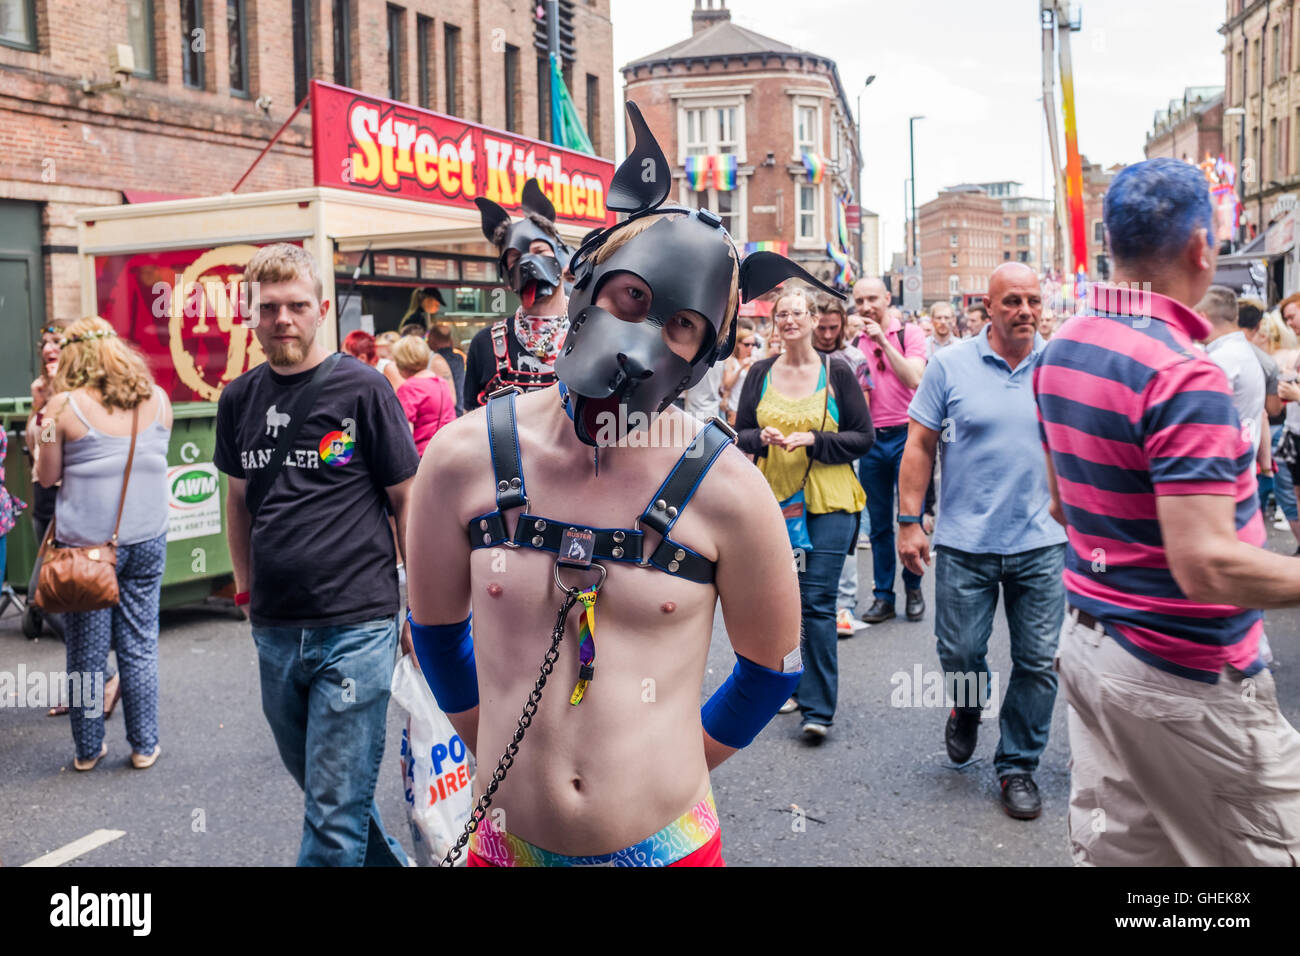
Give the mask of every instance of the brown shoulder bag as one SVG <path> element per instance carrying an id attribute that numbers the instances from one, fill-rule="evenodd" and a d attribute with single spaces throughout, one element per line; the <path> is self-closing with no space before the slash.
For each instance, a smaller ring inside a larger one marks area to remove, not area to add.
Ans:
<path id="1" fill-rule="evenodd" d="M 117 540 L 136 446 L 139 411 L 139 405 L 133 410 L 131 442 L 111 541 L 101 545 L 59 547 L 55 545 L 55 519 L 51 518 L 39 555 L 41 562 L 33 603 L 46 613 L 88 612 L 114 606 L 119 602 L 116 553 Z"/>

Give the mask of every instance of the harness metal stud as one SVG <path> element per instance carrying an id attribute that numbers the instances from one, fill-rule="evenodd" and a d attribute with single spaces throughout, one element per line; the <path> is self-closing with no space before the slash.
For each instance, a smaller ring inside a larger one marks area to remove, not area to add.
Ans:
<path id="1" fill-rule="evenodd" d="M 680 566 L 678 560 L 674 560 L 669 563 L 668 568 L 670 572 L 676 572 Z"/>
<path id="2" fill-rule="evenodd" d="M 544 538 L 540 535 L 535 535 L 531 540 L 534 547 L 541 547 L 544 542 Z"/>
<path id="3" fill-rule="evenodd" d="M 486 518 L 480 520 L 479 525 L 481 530 L 487 531 L 489 526 L 488 522 Z"/>
<path id="4" fill-rule="evenodd" d="M 499 491 L 505 492 L 509 487 L 509 483 L 504 479 L 499 481 L 497 486 Z"/>
<path id="5" fill-rule="evenodd" d="M 655 509 L 661 511 L 666 510 L 667 504 L 665 500 L 660 499 L 655 502 Z"/>
<path id="6" fill-rule="evenodd" d="M 619 530 L 620 531 L 614 531 L 612 535 L 612 539 L 616 542 L 621 542 L 625 540 L 625 535 L 623 531 Z"/>
<path id="7" fill-rule="evenodd" d="M 483 533 L 483 543 L 486 545 L 490 545 L 492 541 L 492 536 L 488 533 Z"/>
<path id="8" fill-rule="evenodd" d="M 678 509 L 674 506 L 672 506 L 667 508 L 666 512 L 669 518 L 675 518 L 678 513 Z"/>
<path id="9" fill-rule="evenodd" d="M 521 479 L 517 477 L 510 480 L 509 487 L 516 489 L 521 488 Z"/>
<path id="10" fill-rule="evenodd" d="M 686 555 L 685 550 L 678 548 L 674 553 L 674 558 L 676 561 L 680 561 L 684 559 Z"/>
<path id="11" fill-rule="evenodd" d="M 535 530 L 539 531 L 544 531 L 546 527 L 546 523 L 545 520 L 539 519 L 535 523 Z"/>
<path id="12" fill-rule="evenodd" d="M 616 546 L 612 549 L 611 553 L 614 558 L 622 558 L 624 554 L 624 548 Z"/>

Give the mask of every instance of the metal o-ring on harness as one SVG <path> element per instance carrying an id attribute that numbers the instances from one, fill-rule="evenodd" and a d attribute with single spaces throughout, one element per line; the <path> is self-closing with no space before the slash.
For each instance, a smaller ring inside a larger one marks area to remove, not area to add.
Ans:
<path id="1" fill-rule="evenodd" d="M 558 589 L 575 598 L 581 592 L 581 588 L 565 586 L 560 577 L 561 562 L 557 561 L 553 566 L 554 581 Z M 607 569 L 599 563 L 593 562 L 588 566 L 599 571 L 599 579 L 592 589 L 598 592 L 605 582 L 607 575 Z"/>

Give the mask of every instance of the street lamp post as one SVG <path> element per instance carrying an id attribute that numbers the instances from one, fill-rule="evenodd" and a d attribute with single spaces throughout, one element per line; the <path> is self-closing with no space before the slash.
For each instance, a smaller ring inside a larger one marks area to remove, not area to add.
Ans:
<path id="1" fill-rule="evenodd" d="M 917 244 L 917 223 L 916 219 L 915 184 L 914 139 L 914 122 L 924 118 L 924 116 L 914 116 L 909 118 L 909 140 L 911 187 L 911 227 L 913 260 L 911 264 L 915 266 L 919 257 L 919 250 Z"/>
<path id="2" fill-rule="evenodd" d="M 862 170 L 863 161 L 862 130 L 862 116 L 861 105 L 862 93 L 875 79 L 875 73 L 867 76 L 863 85 L 857 95 L 856 105 L 857 109 L 858 158 L 857 177 L 857 199 L 859 211 L 858 240 L 858 261 L 863 274 L 868 270 L 864 259 L 864 245 L 863 234 L 864 228 L 862 212 L 863 208 Z"/>

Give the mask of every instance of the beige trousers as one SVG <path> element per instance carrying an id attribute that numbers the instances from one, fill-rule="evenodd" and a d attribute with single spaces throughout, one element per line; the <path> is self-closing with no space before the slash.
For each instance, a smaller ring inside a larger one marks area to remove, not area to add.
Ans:
<path id="1" fill-rule="evenodd" d="M 1300 860 L 1300 735 L 1278 711 L 1273 676 L 1265 669 L 1249 679 L 1227 665 L 1214 685 L 1179 677 L 1144 663 L 1099 630 L 1079 624 L 1071 610 L 1064 623 L 1056 664 L 1068 710 L 1071 792 L 1067 825 L 1071 852 L 1076 865 L 1117 866 L 1192 866 L 1297 865 Z"/>

